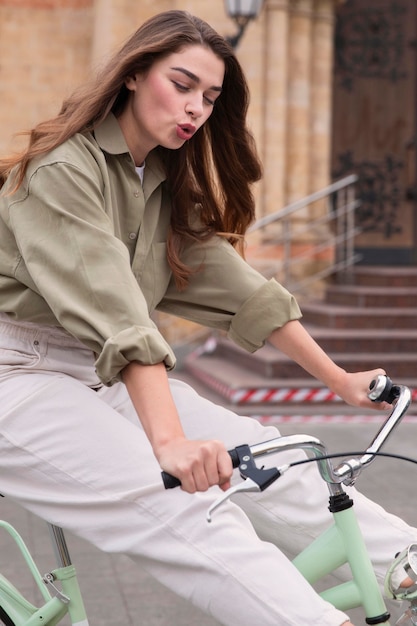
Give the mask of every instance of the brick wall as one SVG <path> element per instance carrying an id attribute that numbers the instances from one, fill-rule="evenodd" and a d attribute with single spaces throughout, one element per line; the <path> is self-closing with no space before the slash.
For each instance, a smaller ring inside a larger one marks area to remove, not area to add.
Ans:
<path id="1" fill-rule="evenodd" d="M 93 25 L 93 0 L 0 0 L 0 152 L 4 153 L 17 145 L 12 139 L 12 133 L 31 127 L 37 122 L 57 112 L 65 95 L 80 81 L 84 79 L 89 66 L 89 58 L 91 53 Z"/>

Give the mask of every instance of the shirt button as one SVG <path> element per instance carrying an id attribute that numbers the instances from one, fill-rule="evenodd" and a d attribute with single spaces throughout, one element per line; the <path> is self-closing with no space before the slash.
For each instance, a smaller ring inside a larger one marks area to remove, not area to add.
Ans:
<path id="1" fill-rule="evenodd" d="M 136 198 L 140 196 L 140 192 L 139 190 L 135 190 L 133 195 L 135 196 L 133 197 L 137 197 Z"/>
<path id="2" fill-rule="evenodd" d="M 137 236 L 136 233 L 132 232 L 130 233 L 129 234 L 129 239 L 133 240 L 136 239 Z"/>

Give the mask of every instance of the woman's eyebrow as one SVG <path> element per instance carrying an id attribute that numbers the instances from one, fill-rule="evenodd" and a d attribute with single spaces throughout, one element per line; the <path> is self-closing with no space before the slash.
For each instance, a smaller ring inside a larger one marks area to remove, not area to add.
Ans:
<path id="1" fill-rule="evenodd" d="M 171 67 L 171 69 L 177 71 L 181 72 L 197 84 L 201 82 L 200 78 L 196 75 L 188 70 L 182 67 Z M 211 86 L 210 89 L 216 91 L 220 92 L 222 91 L 222 87 L 220 86 Z"/>

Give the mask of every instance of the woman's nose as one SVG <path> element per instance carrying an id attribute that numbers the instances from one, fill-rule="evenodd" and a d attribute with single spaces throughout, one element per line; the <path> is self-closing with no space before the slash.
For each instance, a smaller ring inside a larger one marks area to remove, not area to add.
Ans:
<path id="1" fill-rule="evenodd" d="M 191 115 L 192 117 L 196 118 L 200 117 L 203 113 L 203 97 L 197 94 L 188 100 L 185 110 L 187 114 Z"/>

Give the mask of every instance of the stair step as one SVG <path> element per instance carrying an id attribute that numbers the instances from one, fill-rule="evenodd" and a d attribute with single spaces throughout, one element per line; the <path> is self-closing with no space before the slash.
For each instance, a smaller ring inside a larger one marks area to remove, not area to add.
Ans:
<path id="1" fill-rule="evenodd" d="M 412 267 L 360 266 L 354 267 L 353 276 L 355 284 L 360 285 L 374 286 L 399 287 L 417 287 L 417 267 Z"/>
<path id="2" fill-rule="evenodd" d="M 339 400 L 336 396 L 324 388 L 322 384 L 311 377 L 300 367 L 283 355 L 271 348 L 276 355 L 271 360 L 271 353 L 265 355 L 265 360 L 259 354 L 264 348 L 254 355 L 248 355 L 253 361 L 243 359 L 243 351 L 236 347 L 231 348 L 227 358 L 224 349 L 207 354 L 191 355 L 185 361 L 186 371 L 232 404 L 252 404 L 291 403 L 333 402 Z M 389 355 L 376 353 L 370 356 L 361 354 L 339 354 L 331 355 L 334 360 L 349 371 L 361 371 L 383 366 L 394 381 L 404 384 L 404 380 L 412 380 L 411 374 L 416 371 L 417 355 Z M 267 373 L 262 372 L 262 363 Z"/>
<path id="3" fill-rule="evenodd" d="M 417 344 L 417 331 L 413 332 L 412 339 L 409 332 L 393 331 L 389 333 L 390 337 L 385 340 L 386 333 L 376 330 L 357 331 L 359 330 L 342 331 L 307 327 L 308 331 L 330 356 L 335 362 L 349 371 L 358 371 L 380 367 L 385 368 L 391 377 L 410 378 L 410 372 L 417 371 L 411 368 L 417 367 L 417 351 L 403 349 L 396 351 L 389 352 L 387 347 L 394 347 L 396 343 L 404 348 Z M 265 380 L 277 378 L 281 381 L 291 378 L 305 378 L 306 374 L 302 368 L 276 349 L 267 344 L 253 354 L 249 353 L 225 338 L 219 337 L 216 342 L 215 356 L 248 371 L 250 375 L 260 377 Z M 363 350 L 367 341 L 374 339 L 368 350 Z M 389 345 L 391 338 L 393 343 Z"/>
<path id="4" fill-rule="evenodd" d="M 417 307 L 358 307 L 344 306 L 319 302 L 310 301 L 303 303 L 302 309 L 303 317 L 304 322 L 316 326 L 322 326 L 328 328 L 337 328 L 341 329 L 356 328 L 366 328 L 370 329 L 375 328 L 388 330 L 393 329 L 417 329 Z"/>
<path id="5" fill-rule="evenodd" d="M 404 308 L 411 307 L 415 307 L 417 303 L 417 287 L 397 287 L 357 285 L 329 285 L 326 289 L 326 303 L 343 306 L 366 307 L 399 307 Z"/>
<path id="6" fill-rule="evenodd" d="M 385 359 L 392 353 L 417 353 L 417 329 L 392 329 L 388 330 L 379 328 L 356 329 L 346 328 L 325 328 L 304 324 L 309 333 L 326 352 L 337 353 L 384 353 Z M 219 339 L 217 345 L 217 351 L 227 358 L 231 354 L 248 368 L 254 368 L 259 373 L 265 376 L 269 375 L 271 365 L 278 356 L 279 352 L 267 344 L 252 355 L 229 341 Z"/>
<path id="7" fill-rule="evenodd" d="M 412 352 L 417 353 L 417 329 L 399 329 L 395 328 L 387 330 L 386 328 L 326 328 L 304 324 L 305 327 L 325 352 L 339 353 L 343 353 L 351 351 L 358 352 L 384 352 L 387 354 Z"/>

